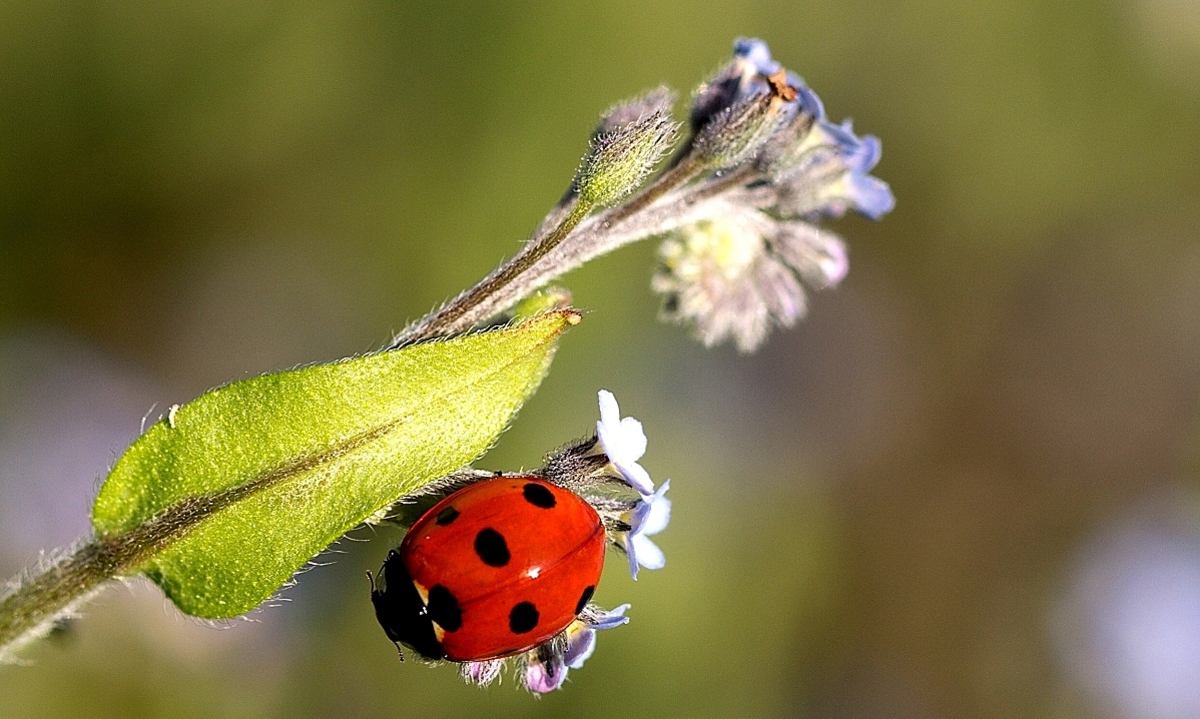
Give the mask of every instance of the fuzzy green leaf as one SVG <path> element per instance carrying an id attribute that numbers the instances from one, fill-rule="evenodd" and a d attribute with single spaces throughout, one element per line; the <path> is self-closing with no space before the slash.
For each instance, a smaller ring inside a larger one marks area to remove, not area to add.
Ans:
<path id="1" fill-rule="evenodd" d="M 217 388 L 174 411 L 146 431 L 115 464 L 93 507 L 93 525 L 99 536 L 118 538 L 154 518 L 167 528 L 140 568 L 186 613 L 207 618 L 232 617 L 253 609 L 285 583 L 300 567 L 342 535 L 404 495 L 477 459 L 496 439 L 544 375 L 561 332 L 579 321 L 579 314 L 566 309 L 493 331 L 259 377 Z"/>

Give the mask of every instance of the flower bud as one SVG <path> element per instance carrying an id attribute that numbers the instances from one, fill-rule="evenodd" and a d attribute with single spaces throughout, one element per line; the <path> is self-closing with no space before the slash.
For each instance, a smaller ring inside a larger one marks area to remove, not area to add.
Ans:
<path id="1" fill-rule="evenodd" d="M 718 113 L 701 129 L 693 142 L 693 150 L 698 158 L 712 168 L 730 167 L 741 163 L 757 153 L 779 126 L 779 116 L 774 107 L 774 98 L 768 94 L 745 99 Z"/>
<path id="2" fill-rule="evenodd" d="M 637 106 L 617 106 L 606 116 L 592 142 L 575 181 L 575 185 L 580 202 L 587 206 L 605 206 L 615 203 L 636 189 L 669 149 L 676 136 L 678 126 L 661 107 L 631 120 L 626 120 Z M 613 126 L 612 130 L 606 130 L 606 126 Z"/>
<path id="3" fill-rule="evenodd" d="M 797 115 L 802 99 L 807 100 L 808 95 L 801 96 L 801 87 L 794 84 L 791 76 L 782 68 L 765 78 L 766 91 L 749 95 L 715 114 L 698 132 L 693 141 L 693 151 L 707 165 L 714 168 L 730 167 L 741 163 L 757 155 L 774 135 Z"/>
<path id="4" fill-rule="evenodd" d="M 676 99 L 674 91 L 665 86 L 660 86 L 639 96 L 615 104 L 604 113 L 594 133 L 593 137 L 614 132 L 643 118 L 657 113 L 669 118 Z"/>

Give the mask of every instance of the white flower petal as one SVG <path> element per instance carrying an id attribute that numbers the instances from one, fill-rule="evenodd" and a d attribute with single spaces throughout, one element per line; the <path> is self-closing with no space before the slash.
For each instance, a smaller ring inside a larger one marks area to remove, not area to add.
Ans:
<path id="1" fill-rule="evenodd" d="M 632 543 L 634 547 L 634 551 L 630 556 L 635 556 L 638 564 L 648 569 L 655 570 L 665 567 L 665 556 L 659 547 L 652 541 L 648 538 L 642 535 L 637 535 L 632 538 Z"/>
<path id="2" fill-rule="evenodd" d="M 668 478 L 651 497 L 646 500 L 649 510 L 641 525 L 639 535 L 652 535 L 661 532 L 668 526 L 671 510 L 671 501 L 663 496 L 670 486 L 670 481 Z"/>
<path id="3" fill-rule="evenodd" d="M 614 396 L 609 390 L 599 390 L 598 395 L 601 418 L 598 424 L 601 424 L 614 427 L 619 425 L 619 408 Z"/>
<path id="4" fill-rule="evenodd" d="M 630 571 L 632 579 L 636 581 L 638 577 L 639 567 L 639 563 L 637 555 L 637 549 L 634 543 L 634 535 L 628 534 L 625 539 L 625 547 Z"/>
<path id="5" fill-rule="evenodd" d="M 649 473 L 636 462 L 646 452 L 647 442 L 641 422 L 632 417 L 620 418 L 619 407 L 613 394 L 606 390 L 600 390 L 598 394 L 601 418 L 596 424 L 596 433 L 602 449 L 626 482 L 644 496 L 653 493 L 654 485 Z"/>
<path id="6" fill-rule="evenodd" d="M 647 439 L 644 433 L 642 423 L 633 417 L 625 417 L 620 422 L 620 437 L 622 458 L 635 462 L 645 454 L 647 447 Z"/>
<path id="7" fill-rule="evenodd" d="M 597 437 L 606 455 L 611 458 L 616 452 L 616 448 L 619 447 L 619 439 L 612 429 L 611 424 L 607 424 L 602 420 L 597 421 L 596 430 Z"/>
<path id="8" fill-rule="evenodd" d="M 634 463 L 624 464 L 614 462 L 626 482 L 643 496 L 648 496 L 653 494 L 654 490 L 653 482 L 649 474 L 640 464 Z"/>

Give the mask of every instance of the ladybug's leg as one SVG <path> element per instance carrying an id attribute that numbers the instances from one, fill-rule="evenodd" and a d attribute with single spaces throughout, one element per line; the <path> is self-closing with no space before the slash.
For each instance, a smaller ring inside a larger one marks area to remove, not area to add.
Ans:
<path id="1" fill-rule="evenodd" d="M 584 497 L 597 512 L 602 520 L 610 538 L 618 534 L 629 531 L 631 527 L 628 521 L 630 514 L 636 505 L 636 501 L 589 495 Z"/>
<path id="2" fill-rule="evenodd" d="M 632 512 L 638 503 L 634 500 L 622 499 L 593 495 L 586 495 L 584 497 L 600 516 L 606 531 L 608 543 L 622 553 L 625 553 L 625 536 L 632 528 L 629 522 Z"/>
<path id="3" fill-rule="evenodd" d="M 554 678 L 556 674 L 556 669 L 562 666 L 561 661 L 561 657 L 565 648 L 565 633 L 560 633 L 559 635 L 537 647 L 535 651 L 538 662 L 543 665 L 548 676 Z M 560 659 L 556 664 L 555 659 Z"/>

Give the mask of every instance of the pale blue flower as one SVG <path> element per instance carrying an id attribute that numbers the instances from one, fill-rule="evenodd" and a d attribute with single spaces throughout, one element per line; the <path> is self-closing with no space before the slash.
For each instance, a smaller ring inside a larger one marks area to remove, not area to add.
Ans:
<path id="1" fill-rule="evenodd" d="M 894 198 L 887 184 L 868 174 L 880 160 L 881 144 L 874 136 L 856 137 L 849 119 L 840 125 L 828 122 L 821 100 L 796 73 L 787 70 L 787 83 L 797 91 L 797 99 L 784 108 L 784 112 L 794 114 L 798 108 L 815 120 L 796 146 L 781 154 L 793 158 L 794 164 L 782 176 L 792 177 L 793 194 L 802 195 L 806 201 L 797 205 L 796 215 L 819 214 L 839 217 L 848 209 L 853 209 L 876 221 L 894 208 Z M 735 43 L 731 75 L 737 75 L 737 85 L 726 104 L 768 91 L 766 78 L 780 71 L 783 67 L 772 58 L 767 43 L 757 39 L 739 38 Z M 777 173 L 785 192 L 789 183 Z"/>
<path id="2" fill-rule="evenodd" d="M 852 122 L 848 119 L 839 125 L 822 120 L 817 122 L 800 142 L 786 153 L 774 175 L 777 200 L 774 208 L 783 215 L 793 217 L 840 217 L 850 208 L 876 221 L 894 208 L 894 197 L 888 184 L 869 174 L 881 159 L 881 142 L 871 134 L 860 137 L 853 132 Z"/>
<path id="3" fill-rule="evenodd" d="M 541 659 L 535 650 L 526 655 L 524 682 L 527 689 L 533 693 L 544 694 L 561 688 L 570 669 L 581 669 L 586 661 L 595 652 L 596 632 L 627 624 L 630 619 L 623 615 L 630 605 L 624 604 L 589 621 L 575 620 L 566 630 L 566 648 L 564 653 L 550 656 L 548 660 Z"/>
<path id="4" fill-rule="evenodd" d="M 570 669 L 581 669 L 588 658 L 594 653 L 596 641 L 596 631 L 614 628 L 629 623 L 629 618 L 624 615 L 631 605 L 623 604 L 593 620 L 589 623 L 576 621 L 568 628 L 567 647 L 563 660 Z"/>
<path id="5" fill-rule="evenodd" d="M 803 284 L 819 289 L 838 285 L 850 268 L 845 245 L 837 236 L 817 226 L 823 218 L 837 218 L 852 210 L 876 221 L 893 209 L 896 202 L 888 184 L 870 174 L 881 158 L 881 143 L 874 135 L 857 136 L 849 119 L 839 124 L 828 121 L 821 99 L 795 74 L 773 59 L 764 41 L 742 37 L 734 43 L 734 59 L 697 91 L 691 112 L 694 132 L 713 127 L 718 114 L 748 98 L 774 92 L 778 99 L 791 96 L 781 85 L 781 76 L 796 96 L 777 105 L 779 120 L 765 140 L 746 158 L 739 158 L 742 185 L 697 203 L 689 222 L 675 226 L 659 248 L 661 264 L 652 279 L 652 289 L 664 296 L 662 318 L 690 326 L 697 338 L 709 346 L 731 340 L 741 352 L 752 352 L 763 343 L 773 327 L 790 327 L 806 314 L 807 304 Z M 719 172 L 710 182 L 725 182 Z"/>
<path id="6" fill-rule="evenodd" d="M 881 143 L 876 137 L 868 135 L 861 138 L 861 144 L 845 156 L 846 171 L 839 180 L 827 186 L 824 193 L 827 198 L 839 198 L 848 202 L 853 209 L 873 220 L 878 220 L 893 209 L 895 205 L 894 197 L 887 183 L 869 174 L 881 157 Z M 849 120 L 844 124 L 849 129 Z"/>
<path id="7" fill-rule="evenodd" d="M 625 536 L 624 543 L 632 578 L 637 579 L 639 566 L 653 570 L 661 569 L 665 564 L 665 554 L 649 537 L 666 529 L 670 519 L 671 501 L 664 497 L 670 483 L 667 479 L 655 493 L 640 500 L 631 512 L 629 524 L 631 528 Z"/>

